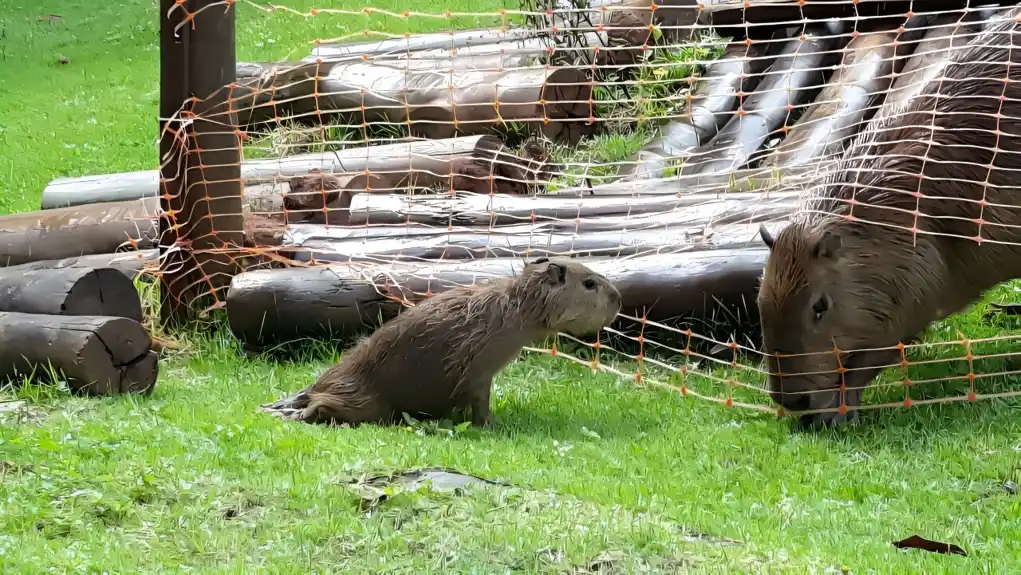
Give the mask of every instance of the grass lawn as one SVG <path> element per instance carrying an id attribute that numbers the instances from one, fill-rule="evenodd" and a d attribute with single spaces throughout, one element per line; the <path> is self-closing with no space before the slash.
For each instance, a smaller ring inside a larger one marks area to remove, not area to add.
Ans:
<path id="1" fill-rule="evenodd" d="M 1012 400 L 869 412 L 860 426 L 816 434 L 792 433 L 787 420 L 687 399 L 665 388 L 646 387 L 549 357 L 525 356 L 497 379 L 493 401 L 499 427 L 485 431 L 363 427 L 357 430 L 282 423 L 254 411 L 259 404 L 307 385 L 336 356 L 316 345 L 299 364 L 244 358 L 224 330 L 219 337 L 190 337 L 188 352 L 164 362 L 158 387 L 151 398 L 80 399 L 34 384 L 6 394 L 26 401 L 22 410 L 0 413 L 0 570 L 4 573 L 225 573 L 654 572 L 927 573 L 1010 572 L 1021 567 L 1021 496 L 1008 487 L 1020 482 L 1021 404 Z M 152 0 L 81 2 L 6 0 L 0 13 L 0 213 L 37 209 L 40 192 L 52 177 L 155 168 L 158 94 L 157 15 Z M 311 38 L 349 35 L 369 26 L 416 32 L 450 26 L 443 18 L 367 22 L 367 16 L 323 17 L 311 21 L 289 14 L 263 14 L 242 3 L 238 23 L 238 59 L 263 60 L 304 55 Z M 408 492 L 369 505 L 345 484 L 363 477 L 417 467 L 447 467 L 512 484 L 463 494 Z M 932 329 L 932 338 L 954 339 L 958 328 L 973 337 L 1018 331 L 1017 322 L 981 319 L 982 306 Z M 890 542 L 914 535 L 959 544 L 969 557 L 896 550 Z M 374 6 L 433 12 L 467 8 L 469 4 L 374 2 Z M 499 7 L 493 0 L 469 3 L 475 12 Z M 309 8 L 312 0 L 288 0 L 287 6 Z M 1016 382 L 999 379 L 993 388 L 1008 389 Z M 1008 300 L 1015 290 L 1004 286 L 998 295 Z M 328 6 L 361 7 L 349 0 Z"/>

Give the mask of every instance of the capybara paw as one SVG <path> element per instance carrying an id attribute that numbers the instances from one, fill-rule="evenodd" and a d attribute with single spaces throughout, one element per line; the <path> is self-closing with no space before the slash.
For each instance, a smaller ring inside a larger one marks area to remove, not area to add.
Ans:
<path id="1" fill-rule="evenodd" d="M 836 412 L 809 414 L 801 416 L 798 421 L 798 426 L 803 430 L 818 430 L 853 424 L 858 420 L 858 410 L 851 410 L 843 414 Z"/>

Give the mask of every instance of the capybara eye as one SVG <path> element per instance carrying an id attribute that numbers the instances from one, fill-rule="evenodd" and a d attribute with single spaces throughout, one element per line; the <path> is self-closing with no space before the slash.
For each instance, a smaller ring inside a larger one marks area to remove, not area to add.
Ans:
<path id="1" fill-rule="evenodd" d="M 590 278 L 585 280 L 584 279 L 583 285 L 586 289 L 590 290 L 594 290 L 596 286 L 596 282 L 592 279 Z"/>
<path id="2" fill-rule="evenodd" d="M 812 308 L 815 314 L 815 320 L 819 320 L 828 309 L 828 303 L 825 297 L 819 297 L 815 302 Z"/>

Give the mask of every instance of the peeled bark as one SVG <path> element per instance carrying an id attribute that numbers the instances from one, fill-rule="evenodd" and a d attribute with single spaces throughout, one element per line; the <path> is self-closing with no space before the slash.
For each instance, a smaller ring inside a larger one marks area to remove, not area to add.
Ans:
<path id="1" fill-rule="evenodd" d="M 507 41 L 450 48 L 450 47 L 433 48 L 408 52 L 403 51 L 369 55 L 364 60 L 371 62 L 402 62 L 408 60 L 422 62 L 447 61 L 451 60 L 460 61 L 455 67 L 485 68 L 477 63 L 502 55 L 506 62 L 525 62 L 517 65 L 525 65 L 535 59 L 540 59 L 548 53 L 551 43 L 547 38 L 533 37 L 519 40 Z M 352 56 L 343 56 L 333 48 L 340 44 L 324 44 L 313 50 L 312 55 L 301 59 L 302 63 L 351 60 Z M 508 64 L 504 64 L 504 68 L 515 67 Z"/>
<path id="2" fill-rule="evenodd" d="M 519 41 L 527 41 L 538 36 L 536 31 L 524 28 L 512 28 L 507 30 L 489 29 L 465 30 L 450 32 L 411 35 L 406 38 L 390 38 L 361 42 L 325 43 L 317 45 L 312 51 L 311 58 L 332 59 L 361 59 L 365 55 L 370 58 L 393 57 L 415 52 L 430 50 L 451 50 L 474 49 L 480 46 Z"/>

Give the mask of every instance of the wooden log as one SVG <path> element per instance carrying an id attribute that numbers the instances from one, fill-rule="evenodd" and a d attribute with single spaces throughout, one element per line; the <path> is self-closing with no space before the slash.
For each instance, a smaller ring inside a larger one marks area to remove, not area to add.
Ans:
<path id="1" fill-rule="evenodd" d="M 711 317 L 713 310 L 720 305 L 746 304 L 752 307 L 758 290 L 758 282 L 768 254 L 764 246 L 746 248 L 653 255 L 619 259 L 601 258 L 580 258 L 584 263 L 605 276 L 620 290 L 623 299 L 621 313 L 642 316 L 644 308 L 648 318 L 656 321 L 681 317 Z M 376 288 L 392 300 L 418 302 L 433 294 L 461 285 L 469 285 L 519 273 L 525 261 L 517 258 L 495 258 L 462 262 L 439 262 L 416 266 L 397 267 L 379 273 L 372 279 Z"/>
<path id="2" fill-rule="evenodd" d="M 320 123 L 329 118 L 348 115 L 358 124 L 406 124 L 414 135 L 434 139 L 482 133 L 503 122 L 521 122 L 551 139 L 575 142 L 583 135 L 594 132 L 595 125 L 586 122 L 594 113 L 591 101 L 593 87 L 583 71 L 573 68 L 521 68 L 499 72 L 466 71 L 453 74 L 438 74 L 431 71 L 410 71 L 364 62 L 345 62 L 333 64 L 325 74 L 316 74 L 305 81 L 280 85 L 273 80 L 245 82 L 233 92 L 238 95 L 233 105 L 242 126 L 269 123 L 285 115 L 296 121 Z"/>
<path id="3" fill-rule="evenodd" d="M 844 36 L 849 27 L 847 21 L 828 21 L 821 24 L 813 24 L 808 27 L 805 40 L 790 40 L 781 54 L 770 67 L 752 95 L 747 98 L 742 106 L 746 113 L 734 115 L 720 131 L 706 144 L 692 151 L 685 159 L 679 171 L 681 175 L 698 175 L 729 173 L 742 167 L 760 148 L 772 132 L 789 122 L 792 107 L 811 100 L 826 83 L 826 70 L 839 59 L 839 50 L 848 39 Z"/>
<path id="4" fill-rule="evenodd" d="M 442 171 L 452 157 L 477 156 L 482 152 L 500 148 L 502 144 L 499 138 L 487 134 L 456 138 L 405 142 L 385 145 L 360 147 L 319 153 L 299 154 L 287 157 L 246 160 L 242 162 L 241 177 L 248 182 L 253 182 L 304 175 L 317 171 L 334 174 L 354 174 L 359 172 L 386 173 L 400 170 L 420 172 Z M 157 196 L 159 192 L 159 170 L 146 170 L 133 172 L 55 179 L 48 184 L 42 194 L 42 210 L 93 203 L 134 200 Z"/>
<path id="5" fill-rule="evenodd" d="M 280 252 L 298 261 L 338 262 L 395 261 L 415 261 L 445 259 L 479 259 L 495 257 L 590 256 L 625 256 L 752 247 L 761 243 L 758 235 L 759 223 L 727 225 L 679 226 L 675 229 L 627 230 L 598 231 L 579 234 L 572 230 L 535 232 L 523 234 L 516 230 L 511 233 L 503 233 L 498 229 L 450 233 L 437 236 L 418 236 L 391 238 L 374 238 L 358 241 L 311 237 L 293 245 L 280 248 Z M 779 222 L 762 223 L 770 230 L 786 225 Z"/>
<path id="6" fill-rule="evenodd" d="M 0 266 L 10 266 L 34 261 L 58 259 L 85 255 L 113 253 L 123 248 L 146 249 L 154 247 L 158 232 L 155 220 L 158 216 L 159 206 L 158 198 L 147 198 L 142 200 L 115 202 L 0 216 Z"/>
<path id="7" fill-rule="evenodd" d="M 634 216 L 651 215 L 677 218 L 680 212 L 690 213 L 689 218 L 709 221 L 716 215 L 729 210 L 761 207 L 781 201 L 789 202 L 797 198 L 797 191 L 781 191 L 764 198 L 759 192 L 736 193 L 723 195 L 714 192 L 687 194 L 682 196 L 618 197 L 614 196 L 583 198 L 552 196 L 535 196 L 529 197 L 498 195 L 460 194 L 453 196 L 444 194 L 409 196 L 359 194 L 354 197 L 351 204 L 350 224 L 394 224 L 410 222 L 446 226 L 489 226 L 535 222 L 541 224 L 564 222 L 571 225 L 601 224 L 606 216 L 624 216 L 636 221 Z"/>
<path id="8" fill-rule="evenodd" d="M 13 268 L 0 268 L 0 311 L 50 315 L 101 316 L 123 317 L 142 322 L 142 309 L 139 295 L 131 280 L 121 272 L 112 268 L 62 267 L 56 268 L 28 270 Z"/>
<path id="9" fill-rule="evenodd" d="M 346 337 L 363 332 L 395 316 L 403 309 L 399 300 L 420 301 L 425 293 L 437 293 L 453 287 L 510 275 L 518 271 L 524 262 L 516 258 L 375 265 L 351 264 L 305 268 L 252 271 L 236 275 L 227 296 L 227 312 L 231 332 L 241 340 L 254 345 L 281 343 L 308 337 Z M 762 245 L 748 249 L 654 255 L 623 259 L 583 259 L 585 264 L 606 275 L 621 291 L 624 303 L 622 312 L 641 315 L 643 309 L 651 320 L 660 321 L 686 315 L 710 317 L 718 304 L 753 302 L 767 254 Z"/>
<path id="10" fill-rule="evenodd" d="M 88 316 L 63 316 L 0 312 L 0 378 L 15 383 L 33 375 L 47 377 L 50 366 L 65 378 L 71 391 L 89 395 L 106 396 L 130 393 L 147 395 L 153 390 L 158 374 L 158 358 L 151 350 L 151 339 L 147 332 L 138 322 L 122 317 Z"/>
<path id="11" fill-rule="evenodd" d="M 705 72 L 687 98 L 685 114 L 667 125 L 660 136 L 645 144 L 640 151 L 619 167 L 618 172 L 626 180 L 662 177 L 672 158 L 677 158 L 700 145 L 707 143 L 727 121 L 739 102 L 739 93 L 752 91 L 760 79 L 758 75 L 770 63 L 755 46 L 747 46 L 744 42 L 729 44 L 723 55 L 706 66 Z"/>
<path id="12" fill-rule="evenodd" d="M 19 273 L 38 270 L 78 268 L 90 269 L 99 268 L 111 268 L 120 272 L 130 279 L 145 277 L 144 271 L 151 268 L 155 270 L 158 266 L 158 249 L 147 249 L 143 250 L 70 257 L 60 259 L 36 261 L 0 269 L 0 273 Z"/>

